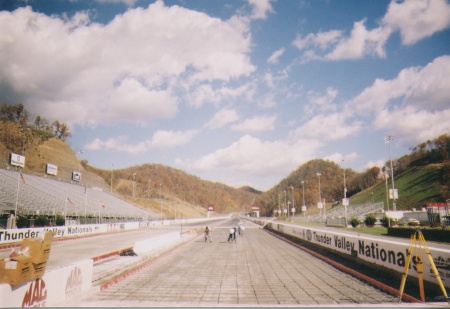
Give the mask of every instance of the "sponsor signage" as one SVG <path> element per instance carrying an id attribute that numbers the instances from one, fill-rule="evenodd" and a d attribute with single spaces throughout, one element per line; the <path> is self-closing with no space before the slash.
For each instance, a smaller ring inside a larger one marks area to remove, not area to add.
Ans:
<path id="1" fill-rule="evenodd" d="M 21 167 L 25 167 L 25 156 L 19 155 L 20 154 L 11 153 L 10 156 L 10 165 Z"/>
<path id="2" fill-rule="evenodd" d="M 22 307 L 46 307 L 47 295 L 47 288 L 45 283 L 43 279 L 38 279 L 36 280 L 31 282 L 28 289 L 25 294 L 22 303 Z"/>
<path id="3" fill-rule="evenodd" d="M 337 232 L 314 229 L 278 223 L 279 224 L 272 224 L 273 228 L 296 237 L 318 245 L 350 255 L 362 260 L 389 268 L 403 274 L 407 257 L 407 253 L 410 243 L 373 238 L 368 235 L 367 237 L 360 235 L 345 234 Z M 446 287 L 450 287 L 450 250 L 442 248 L 428 246 L 436 267 L 440 275 L 441 280 Z M 423 268 L 424 280 L 434 283 L 436 283 L 436 279 L 429 263 L 423 263 Z M 418 278 L 418 274 L 416 265 L 420 257 L 414 254 L 421 254 L 413 249 L 413 255 L 409 274 Z"/>
<path id="4" fill-rule="evenodd" d="M 107 224 L 78 225 L 54 227 L 34 228 L 10 229 L 0 229 L 0 245 L 10 243 L 20 242 L 22 240 L 26 238 L 32 238 L 39 237 L 47 232 L 53 232 L 55 238 L 88 235 L 99 233 L 104 233 L 113 230 L 117 231 L 122 230 L 130 230 L 139 228 L 139 222 L 131 222 L 127 223 Z"/>
<path id="5" fill-rule="evenodd" d="M 82 272 L 80 268 L 78 267 L 74 267 L 71 271 L 68 277 L 65 288 L 65 299 L 69 299 L 75 296 L 81 295 L 82 289 L 82 282 L 83 284 L 82 276 Z"/>
<path id="6" fill-rule="evenodd" d="M 389 189 L 389 198 L 392 199 L 398 199 L 398 189 Z"/>
<path id="7" fill-rule="evenodd" d="M 52 175 L 56 176 L 57 174 L 57 169 L 58 169 L 56 165 L 54 165 L 47 163 L 46 166 L 46 174 Z"/>
<path id="8" fill-rule="evenodd" d="M 76 171 L 73 171 L 72 174 L 72 180 L 75 181 L 80 182 L 81 180 L 81 173 Z"/>

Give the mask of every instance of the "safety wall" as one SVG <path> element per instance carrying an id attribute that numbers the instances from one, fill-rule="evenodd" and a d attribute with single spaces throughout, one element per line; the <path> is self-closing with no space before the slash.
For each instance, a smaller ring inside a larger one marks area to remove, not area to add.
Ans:
<path id="1" fill-rule="evenodd" d="M 60 238 L 78 236 L 85 236 L 100 233 L 113 232 L 125 230 L 137 229 L 140 227 L 138 222 L 133 222 L 129 223 L 119 223 L 103 224 L 81 225 L 62 226 L 54 227 L 33 228 L 11 229 L 4 229 L 0 230 L 0 245 L 19 242 L 23 239 L 28 238 L 34 238 L 39 236 L 39 233 L 44 233 L 49 231 L 54 233 L 54 238 Z"/>
<path id="2" fill-rule="evenodd" d="M 77 236 L 86 236 L 99 233 L 116 232 L 135 229 L 168 225 L 184 223 L 182 224 L 207 222 L 224 219 L 222 217 L 218 217 L 216 218 L 201 218 L 191 219 L 173 220 L 151 221 L 134 222 L 124 223 L 95 224 L 89 225 L 77 225 L 53 227 L 33 228 L 11 229 L 0 229 L 0 246 L 7 244 L 21 242 L 22 239 L 39 237 L 39 233 L 41 233 L 49 231 L 54 232 L 54 238 L 61 238 Z"/>
<path id="3" fill-rule="evenodd" d="M 13 286 L 9 284 L 0 284 L 0 308 L 35 307 L 46 307 L 58 305 L 58 304 L 81 296 L 92 287 L 93 262 L 90 258 L 69 265 L 64 267 L 45 272 L 42 278 L 26 282 L 19 285 Z"/>
<path id="4" fill-rule="evenodd" d="M 322 247 L 352 256 L 364 261 L 392 269 L 403 274 L 407 258 L 407 250 L 410 244 L 386 239 L 373 238 L 369 235 L 344 233 L 327 229 L 313 228 L 276 222 L 267 222 L 263 220 L 257 222 L 262 225 L 267 223 L 272 229 Z M 450 287 L 450 250 L 429 245 L 428 247 L 443 284 L 448 288 Z M 412 250 L 413 252 L 410 267 L 408 271 L 408 276 L 418 277 L 416 265 L 422 251 L 424 280 L 437 284 L 438 282 L 431 267 L 426 252 L 422 246 L 422 250 Z M 418 248 L 419 243 L 417 240 L 415 248 Z"/>

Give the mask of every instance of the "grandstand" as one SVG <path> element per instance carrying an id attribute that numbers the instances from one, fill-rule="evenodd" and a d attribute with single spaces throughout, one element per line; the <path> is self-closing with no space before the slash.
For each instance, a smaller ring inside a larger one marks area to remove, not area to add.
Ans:
<path id="1" fill-rule="evenodd" d="M 295 216 L 294 221 L 298 221 L 324 223 L 335 225 L 345 225 L 345 214 L 346 212 L 347 222 L 353 217 L 355 217 L 363 221 L 366 215 L 371 213 L 376 214 L 382 214 L 384 211 L 384 202 L 378 202 L 376 203 L 356 204 L 352 205 L 348 205 L 346 211 L 344 206 L 338 206 L 327 210 L 325 214 L 313 216 L 303 217 L 301 215 Z"/>
<path id="2" fill-rule="evenodd" d="M 158 214 L 146 211 L 107 192 L 98 187 L 84 186 L 74 183 L 57 180 L 47 177 L 43 177 L 27 174 L 21 174 L 16 170 L 0 169 L 0 214 L 7 214 L 14 213 L 17 209 L 17 214 L 25 216 L 32 215 L 42 215 L 53 216 L 60 215 L 82 223 L 135 221 L 148 220 L 159 217 Z"/>

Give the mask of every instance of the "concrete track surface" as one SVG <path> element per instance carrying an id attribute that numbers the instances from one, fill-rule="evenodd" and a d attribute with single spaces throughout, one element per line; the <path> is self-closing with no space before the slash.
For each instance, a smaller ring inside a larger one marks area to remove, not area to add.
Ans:
<path id="1" fill-rule="evenodd" d="M 425 304 L 398 303 L 397 298 L 387 294 L 343 272 L 299 249 L 274 237 L 256 225 L 244 220 L 245 232 L 244 236 L 238 237 L 236 242 L 227 242 L 229 227 L 239 225 L 240 219 L 229 219 L 213 227 L 212 242 L 205 242 L 203 235 L 199 236 L 168 253 L 104 289 L 96 287 L 82 299 L 75 300 L 61 306 L 90 307 L 267 307 L 299 307 L 303 306 L 346 307 L 401 307 L 422 306 Z M 438 307 L 448 307 L 447 303 L 433 304 Z"/>

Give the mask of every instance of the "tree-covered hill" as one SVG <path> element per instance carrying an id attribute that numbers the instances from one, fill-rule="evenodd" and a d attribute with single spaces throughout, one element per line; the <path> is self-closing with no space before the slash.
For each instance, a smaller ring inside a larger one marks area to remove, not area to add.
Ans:
<path id="1" fill-rule="evenodd" d="M 410 153 L 392 161 L 395 188 L 398 188 L 399 195 L 396 210 L 419 208 L 426 202 L 444 202 L 450 198 L 450 135 L 444 134 L 435 139 L 420 144 L 416 147 L 412 148 Z M 281 207 L 289 202 L 289 209 L 294 201 L 296 207 L 297 215 L 304 199 L 309 213 L 317 211 L 317 204 L 321 195 L 329 207 L 340 204 L 344 195 L 344 170 L 334 162 L 318 159 L 314 159 L 300 166 L 278 184 L 266 192 L 258 199 L 258 203 L 265 213 L 272 215 L 274 209 Z M 358 173 L 350 169 L 345 169 L 346 196 L 350 199 L 350 204 L 361 204 L 369 202 L 383 202 L 390 205 L 388 209 L 393 210 L 392 200 L 385 200 L 388 193 L 387 189 L 392 188 L 391 173 L 389 169 L 391 161 L 387 161 L 384 168 L 374 167 L 368 169 L 362 173 Z M 321 189 L 319 195 L 319 177 L 317 173 L 320 173 L 320 181 Z"/>

